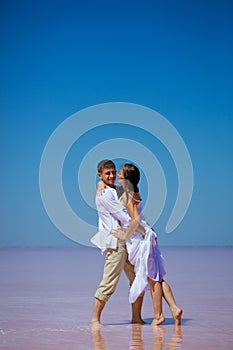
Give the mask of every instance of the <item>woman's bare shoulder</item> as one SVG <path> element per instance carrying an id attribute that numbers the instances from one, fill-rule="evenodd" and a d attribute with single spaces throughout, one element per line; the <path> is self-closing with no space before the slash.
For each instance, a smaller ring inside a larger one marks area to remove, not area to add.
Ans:
<path id="1" fill-rule="evenodd" d="M 133 192 L 132 193 L 128 193 L 127 202 L 131 202 L 133 205 L 137 205 L 141 202 L 141 198 L 139 193 Z"/>

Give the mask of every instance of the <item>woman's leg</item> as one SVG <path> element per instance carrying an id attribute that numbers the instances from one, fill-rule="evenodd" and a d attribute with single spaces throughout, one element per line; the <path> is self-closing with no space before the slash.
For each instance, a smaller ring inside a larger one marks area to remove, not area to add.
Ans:
<path id="1" fill-rule="evenodd" d="M 150 289 L 152 300 L 153 305 L 154 309 L 154 320 L 153 320 L 151 325 L 153 326 L 157 325 L 156 326 L 164 322 L 165 319 L 162 313 L 162 289 L 161 282 L 157 282 L 152 280 L 149 278 L 148 277 L 149 286 L 150 284 Z"/>
<path id="2" fill-rule="evenodd" d="M 162 283 L 162 292 L 163 296 L 169 307 L 171 311 L 174 321 L 174 322 L 176 325 L 180 325 L 181 323 L 181 319 L 183 311 L 183 310 L 179 308 L 176 304 L 175 299 L 172 292 L 171 288 L 167 282 L 163 280 Z"/>

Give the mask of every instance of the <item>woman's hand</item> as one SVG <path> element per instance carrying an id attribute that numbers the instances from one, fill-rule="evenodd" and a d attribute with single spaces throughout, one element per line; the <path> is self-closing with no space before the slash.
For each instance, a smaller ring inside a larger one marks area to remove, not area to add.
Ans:
<path id="1" fill-rule="evenodd" d="M 113 236 L 122 240 L 125 240 L 125 234 L 121 227 L 122 226 L 118 226 L 118 228 L 116 229 L 111 230 L 111 233 Z"/>
<path id="2" fill-rule="evenodd" d="M 103 194 L 106 188 L 106 185 L 102 180 L 98 182 L 97 185 L 97 195 L 100 196 Z"/>

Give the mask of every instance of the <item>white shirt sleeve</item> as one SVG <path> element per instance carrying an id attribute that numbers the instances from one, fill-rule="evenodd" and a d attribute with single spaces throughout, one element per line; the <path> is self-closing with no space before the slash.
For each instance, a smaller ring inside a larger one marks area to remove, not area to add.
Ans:
<path id="1" fill-rule="evenodd" d="M 118 199 L 117 194 L 115 190 L 111 188 L 106 188 L 105 192 L 100 196 L 96 196 L 96 206 L 98 211 L 99 219 L 99 230 L 96 235 L 92 237 L 91 242 L 99 248 L 100 248 L 103 253 L 107 248 L 116 249 L 117 245 L 117 238 L 111 235 L 111 230 L 117 227 L 120 221 L 122 225 L 127 225 L 130 220 L 130 218 L 126 210 L 122 205 Z"/>
<path id="2" fill-rule="evenodd" d="M 126 210 L 123 205 L 119 201 L 115 192 L 115 190 L 109 189 L 102 194 L 102 195 L 97 197 L 96 201 L 99 214 L 101 217 L 101 214 L 109 213 L 115 220 L 120 221 L 122 225 L 128 224 L 129 222 L 129 217 Z"/>

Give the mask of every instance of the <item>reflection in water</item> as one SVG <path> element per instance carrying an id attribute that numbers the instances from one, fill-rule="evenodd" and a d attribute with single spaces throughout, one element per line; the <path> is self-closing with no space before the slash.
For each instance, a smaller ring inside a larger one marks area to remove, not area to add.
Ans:
<path id="1" fill-rule="evenodd" d="M 154 335 L 153 350 L 160 350 L 164 349 L 171 350 L 176 350 L 180 348 L 182 343 L 182 331 L 181 326 L 175 325 L 171 336 L 169 340 L 164 341 L 165 327 L 157 326 L 152 328 Z M 142 336 L 142 326 L 133 324 L 132 327 L 132 334 L 131 339 L 129 343 L 129 350 L 144 350 L 144 342 Z M 100 331 L 100 328 L 93 328 L 92 330 L 94 350 L 105 350 L 110 349 L 105 342 L 103 337 Z"/>
<path id="2" fill-rule="evenodd" d="M 154 340 L 153 349 L 156 350 L 166 349 L 171 350 L 175 350 L 181 347 L 182 341 L 182 333 L 181 326 L 179 325 L 175 325 L 172 333 L 171 338 L 166 341 L 164 341 L 164 338 L 165 328 L 160 326 L 156 327 L 153 328 L 154 334 Z"/>
<path id="3" fill-rule="evenodd" d="M 101 328 L 92 328 L 93 343 L 94 347 L 95 350 L 107 350 L 108 348 L 105 343 L 104 339 L 101 334 L 100 329 Z"/>
<path id="4" fill-rule="evenodd" d="M 175 325 L 173 331 L 172 335 L 168 342 L 167 343 L 166 349 L 173 350 L 177 349 L 181 346 L 182 342 L 182 331 L 181 326 L 177 325 Z"/>
<path id="5" fill-rule="evenodd" d="M 155 326 L 154 328 L 153 326 L 154 335 L 154 339 L 153 350 L 159 350 L 163 349 L 163 338 L 165 330 L 165 328 L 160 326 Z"/>
<path id="6" fill-rule="evenodd" d="M 144 350 L 144 343 L 142 337 L 142 325 L 132 324 L 132 337 L 129 344 L 129 349 L 132 350 Z"/>

